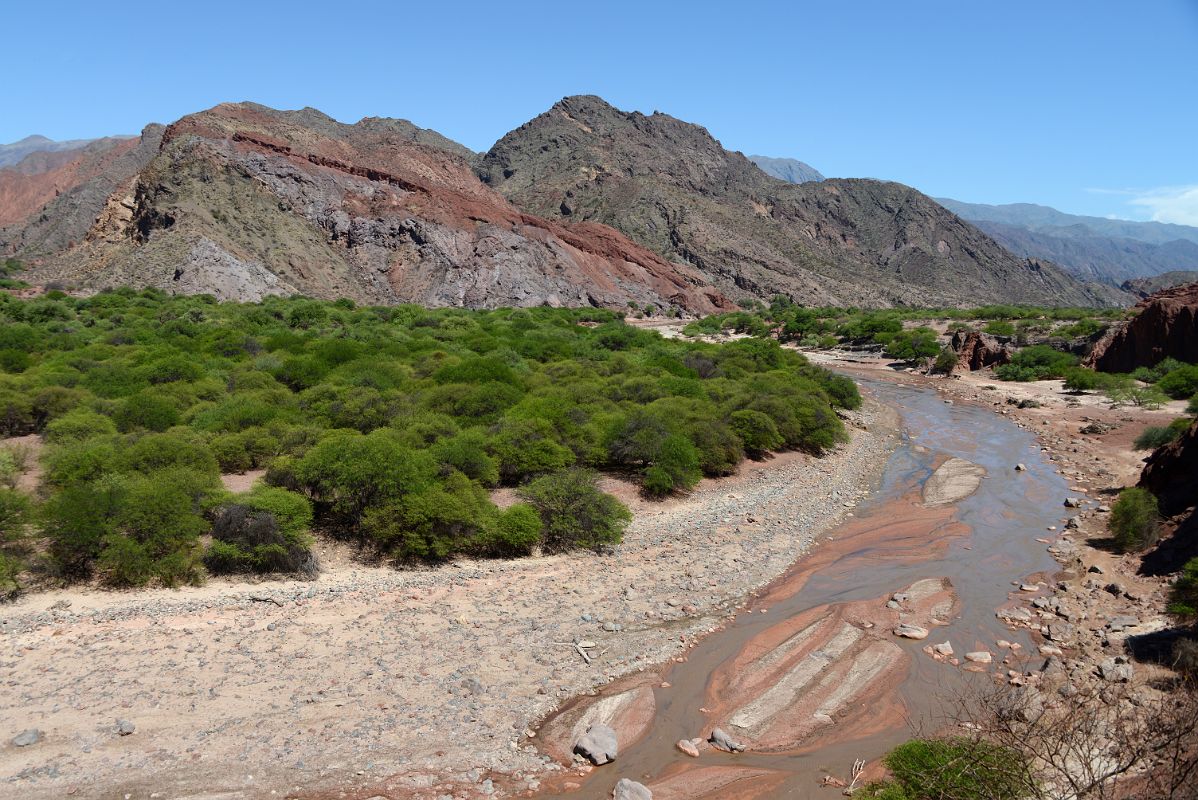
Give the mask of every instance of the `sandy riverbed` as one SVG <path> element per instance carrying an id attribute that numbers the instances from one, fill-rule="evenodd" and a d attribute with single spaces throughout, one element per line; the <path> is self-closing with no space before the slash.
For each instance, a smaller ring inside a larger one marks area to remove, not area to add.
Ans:
<path id="1" fill-rule="evenodd" d="M 77 590 L 35 594 L 0 610 L 0 735 L 0 795 L 28 798 L 233 798 L 334 796 L 471 797 L 535 788 L 553 766 L 522 738 L 527 728 L 571 696 L 678 655 L 698 636 L 716 627 L 747 594 L 769 582 L 801 555 L 821 532 L 842 520 L 874 484 L 895 441 L 893 413 L 869 403 L 851 422 L 852 442 L 820 460 L 793 453 L 762 463 L 747 462 L 737 477 L 703 483 L 690 496 L 662 503 L 632 502 L 636 516 L 623 544 L 609 555 L 577 555 L 506 562 L 461 561 L 448 567 L 401 572 L 326 556 L 331 567 L 316 580 L 242 584 L 221 581 L 193 589 L 113 593 Z M 8 740 L 29 727 L 43 732 L 40 743 L 18 749 Z M 594 641 L 586 665 L 572 642 Z M 136 725 L 133 735 L 116 735 L 117 718 Z"/>

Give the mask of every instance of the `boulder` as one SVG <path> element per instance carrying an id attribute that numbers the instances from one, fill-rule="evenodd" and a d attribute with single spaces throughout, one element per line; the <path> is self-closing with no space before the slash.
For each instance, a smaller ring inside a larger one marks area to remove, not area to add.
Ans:
<path id="1" fill-rule="evenodd" d="M 612 796 L 613 800 L 652 800 L 652 793 L 647 787 L 640 783 L 631 780 L 627 778 L 621 778 L 617 783 L 613 790 Z"/>
<path id="2" fill-rule="evenodd" d="M 892 630 L 895 636 L 917 640 L 925 639 L 929 635 L 929 631 L 923 627 L 906 623 L 901 623 Z"/>
<path id="3" fill-rule="evenodd" d="M 956 371 L 974 371 L 1009 363 L 1011 356 L 1007 348 L 993 336 L 976 331 L 955 331 L 949 344 L 958 357 Z"/>
<path id="4" fill-rule="evenodd" d="M 136 729 L 134 723 L 123 719 L 116 719 L 115 730 L 119 736 L 125 736 L 133 734 Z"/>
<path id="5" fill-rule="evenodd" d="M 714 728 L 708 741 L 715 747 L 726 752 L 739 752 L 744 750 L 744 746 L 730 737 L 727 733 L 720 728 Z"/>
<path id="6" fill-rule="evenodd" d="M 23 731 L 13 738 L 10 742 L 16 747 L 26 747 L 37 743 L 41 741 L 42 735 L 41 731 L 36 729 L 28 729 Z"/>
<path id="7" fill-rule="evenodd" d="M 951 643 L 946 641 L 942 643 L 937 644 L 932 647 L 932 650 L 935 654 L 947 657 L 953 655 L 954 651 Z"/>
<path id="8" fill-rule="evenodd" d="M 982 664 L 988 664 L 992 662 L 992 654 L 988 651 L 976 651 L 965 653 L 965 659 L 973 663 Z"/>
<path id="9" fill-rule="evenodd" d="M 589 726 L 586 732 L 575 744 L 574 751 L 586 758 L 596 765 L 602 765 L 615 760 L 618 748 L 616 734 L 612 728 L 600 723 Z"/>
<path id="10" fill-rule="evenodd" d="M 698 758 L 700 755 L 699 751 L 695 743 L 688 739 L 681 739 L 676 744 L 677 749 L 681 752 L 693 758 Z"/>
<path id="11" fill-rule="evenodd" d="M 1122 657 L 1111 657 L 1103 660 L 1099 666 L 1099 674 L 1103 679 L 1114 682 L 1129 682 L 1133 675 L 1133 666 Z"/>

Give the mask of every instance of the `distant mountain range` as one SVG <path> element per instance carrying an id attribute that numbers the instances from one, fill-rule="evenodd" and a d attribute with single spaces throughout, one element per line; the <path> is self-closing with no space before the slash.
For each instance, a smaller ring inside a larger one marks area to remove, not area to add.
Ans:
<path id="1" fill-rule="evenodd" d="M 16 165 L 29 155 L 33 153 L 51 153 L 69 150 L 78 150 L 95 141 L 95 139 L 88 139 L 61 141 L 56 141 L 40 135 L 31 135 L 17 142 L 6 144 L 0 144 L 0 169 Z M 132 136 L 115 138 L 137 138 Z"/>
<path id="2" fill-rule="evenodd" d="M 1052 260 L 1081 278 L 1116 285 L 1132 279 L 1152 277 L 1170 271 L 1198 269 L 1198 228 L 1183 225 L 1110 219 L 1067 214 L 1048 207 L 1030 204 L 992 205 L 965 203 L 945 198 L 937 198 L 941 204 L 988 233 L 1006 248 L 1019 255 Z"/>
<path id="3" fill-rule="evenodd" d="M 747 157 L 767 174 L 778 179 L 791 183 L 801 183 L 824 180 L 824 176 L 817 170 L 804 162 L 790 158 L 778 158 L 756 155 L 751 155 Z"/>
<path id="4" fill-rule="evenodd" d="M 595 96 L 567 97 L 478 155 L 443 136 L 403 120 L 368 118 L 347 126 L 313 109 L 280 111 L 249 103 L 224 104 L 163 126 L 149 125 L 138 138 L 97 140 L 73 147 L 28 152 L 0 176 L 0 251 L 29 261 L 28 280 L 94 288 L 129 284 L 242 300 L 296 293 L 376 304 L 411 302 L 432 306 L 637 305 L 703 314 L 735 307 L 732 301 L 784 294 L 806 304 L 876 307 L 895 305 L 967 305 L 990 302 L 1084 305 L 1127 302 L 1120 291 L 1081 283 L 1045 260 L 1017 258 L 984 233 L 914 189 L 892 182 L 838 179 L 787 183 L 767 174 L 742 154 L 726 151 L 704 128 L 664 115 L 620 111 Z M 812 175 L 795 162 L 774 166 L 794 179 Z"/>

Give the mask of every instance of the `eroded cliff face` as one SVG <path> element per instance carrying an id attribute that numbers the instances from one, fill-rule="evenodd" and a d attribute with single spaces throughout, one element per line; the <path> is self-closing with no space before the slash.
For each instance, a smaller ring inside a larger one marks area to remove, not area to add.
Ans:
<path id="1" fill-rule="evenodd" d="M 1162 514 L 1169 516 L 1180 514 L 1188 509 L 1198 505 L 1198 419 L 1179 438 L 1155 451 L 1148 457 L 1146 465 L 1142 472 L 1139 485 L 1157 496 Z"/>
<path id="2" fill-rule="evenodd" d="M 1011 359 L 1010 351 L 993 336 L 976 331 L 957 331 L 952 336 L 950 346 L 958 356 L 957 371 L 974 371 L 1009 363 Z"/>
<path id="3" fill-rule="evenodd" d="M 83 243 L 40 270 L 40 276 L 97 287 L 130 284 L 243 300 L 298 292 L 317 297 L 348 297 L 360 302 L 480 307 L 559 305 L 625 308 L 631 303 L 700 314 L 732 308 L 732 304 L 694 269 L 669 262 L 603 225 L 557 223 L 521 212 L 475 177 L 459 145 L 404 121 L 369 119 L 347 126 L 312 110 L 283 112 L 251 104 L 227 104 L 179 120 L 166 130 L 159 153 L 122 190 L 113 194 Z"/>
<path id="4" fill-rule="evenodd" d="M 77 149 L 31 153 L 16 165 L 0 171 L 0 227 L 0 252 L 34 262 L 57 255 L 83 240 L 112 195 L 128 183 L 158 152 L 164 129 L 162 125 L 149 125 L 139 137 L 114 137 L 92 141 Z"/>
<path id="5" fill-rule="evenodd" d="M 1103 338 L 1099 340 L 1084 363 L 1103 372 L 1129 372 L 1141 366 L 1152 366 L 1168 356 L 1186 362 L 1198 362 L 1198 283 L 1192 283 L 1164 290 L 1148 297 L 1135 306 L 1133 318 L 1119 325 L 1113 326 Z"/>

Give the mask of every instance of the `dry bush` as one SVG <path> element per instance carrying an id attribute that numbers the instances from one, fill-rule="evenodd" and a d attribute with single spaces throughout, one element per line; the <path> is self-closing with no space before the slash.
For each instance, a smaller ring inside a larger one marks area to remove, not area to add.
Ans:
<path id="1" fill-rule="evenodd" d="M 1192 800 L 1198 796 L 1198 686 L 1193 681 L 1177 680 L 1163 693 L 1128 684 L 1113 683 L 1081 688 L 1069 695 L 1010 687 L 993 687 L 956 697 L 950 720 L 958 729 L 967 731 L 977 742 L 1015 749 L 1026 757 L 1026 765 L 1012 764 L 1013 775 L 1026 789 L 1026 796 L 1040 800 L 1149 800 Z"/>

